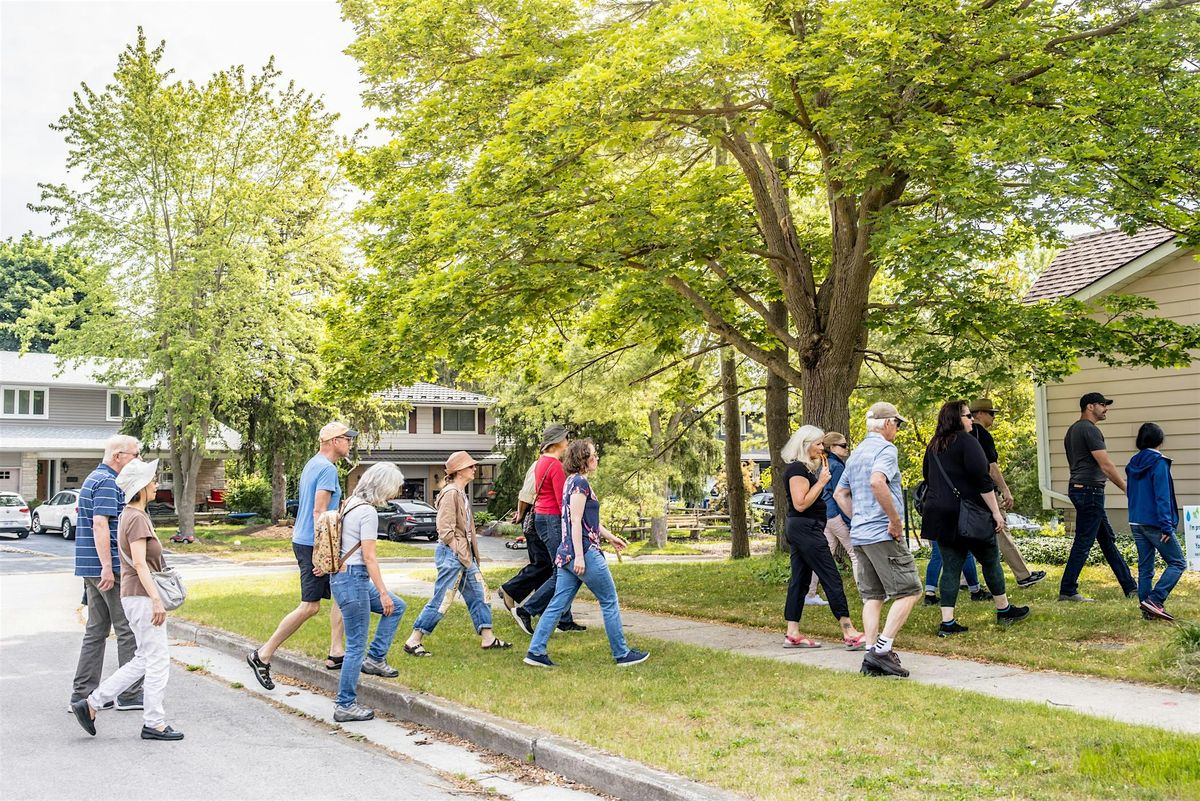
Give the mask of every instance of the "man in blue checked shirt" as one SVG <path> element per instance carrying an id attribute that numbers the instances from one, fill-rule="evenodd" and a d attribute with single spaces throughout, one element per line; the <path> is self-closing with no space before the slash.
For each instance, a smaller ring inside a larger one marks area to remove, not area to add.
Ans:
<path id="1" fill-rule="evenodd" d="M 119 515 L 125 504 L 124 495 L 116 484 L 116 477 L 124 466 L 140 455 L 139 441 L 131 436 L 116 435 L 106 441 L 103 461 L 86 478 L 79 492 L 75 553 L 75 575 L 83 578 L 87 610 L 87 623 L 73 685 L 71 703 L 87 697 L 101 683 L 106 641 L 111 630 L 115 630 L 118 644 L 118 663 L 123 665 L 134 657 L 136 646 L 135 637 L 124 613 L 120 598 L 120 567 L 117 545 L 117 527 Z M 116 700 L 118 710 L 137 710 L 143 707 L 140 680 Z"/>

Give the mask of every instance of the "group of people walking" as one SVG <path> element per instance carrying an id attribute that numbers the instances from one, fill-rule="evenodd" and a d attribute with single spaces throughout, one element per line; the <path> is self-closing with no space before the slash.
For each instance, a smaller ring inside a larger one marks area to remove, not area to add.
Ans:
<path id="1" fill-rule="evenodd" d="M 861 670 L 868 675 L 907 676 L 893 643 L 922 593 L 913 555 L 902 542 L 904 505 L 895 436 L 908 423 L 890 402 L 872 404 L 866 415 L 866 438 L 847 458 L 848 444 L 843 434 L 803 425 L 782 449 L 785 462 L 786 535 L 791 551 L 791 576 L 785 604 L 785 648 L 813 648 L 822 645 L 800 633 L 800 621 L 811 578 L 815 575 L 842 630 L 846 649 L 866 649 Z M 1028 618 L 1031 608 L 1010 603 L 1002 561 L 1009 565 L 1022 589 L 1045 579 L 1045 571 L 1030 571 L 1008 531 L 1005 513 L 1013 498 L 1000 470 L 994 441 L 988 431 L 999 410 L 985 397 L 970 404 L 956 399 L 942 405 L 922 462 L 921 538 L 934 544 L 923 591 L 927 604 L 940 606 L 939 636 L 948 637 L 968 631 L 955 616 L 961 576 L 966 570 L 972 600 L 993 600 L 997 624 L 1006 625 Z M 1069 496 L 1076 507 L 1076 531 L 1060 588 L 1059 601 L 1090 602 L 1078 592 L 1078 578 L 1096 539 L 1126 595 L 1137 598 L 1146 619 L 1174 620 L 1163 604 L 1186 567 L 1175 531 L 1179 522 L 1169 460 L 1159 450 L 1166 436 L 1156 423 L 1143 423 L 1137 435 L 1138 453 L 1130 460 L 1124 480 L 1112 464 L 1096 423 L 1104 419 L 1112 400 L 1091 392 L 1080 398 L 1081 419 L 1070 427 L 1063 442 L 1071 469 Z M 1117 547 L 1104 507 L 1104 482 L 1107 477 L 1129 496 L 1129 520 L 1138 549 L 1139 575 L 1136 585 Z M 854 628 L 833 554 L 840 543 L 850 556 L 863 606 L 863 634 Z M 1156 553 L 1167 565 L 1156 584 L 1153 579 Z M 880 624 L 883 604 L 892 603 L 881 631 Z M 975 564 L 982 572 L 987 591 L 978 586 Z"/>
<path id="2" fill-rule="evenodd" d="M 974 561 L 988 590 L 971 586 L 973 600 L 993 600 L 999 625 L 1026 619 L 1031 609 L 1009 602 L 1002 560 L 1013 570 L 1019 588 L 1044 580 L 1045 571 L 1030 571 L 1008 532 L 1004 512 L 1013 505 L 989 429 L 999 411 L 986 397 L 970 404 L 956 400 L 943 404 L 924 456 L 921 537 L 936 547 L 923 586 L 904 538 L 901 474 L 895 438 L 907 422 L 890 402 L 876 402 L 866 413 L 866 437 L 852 453 L 845 435 L 806 425 L 784 447 L 786 528 L 792 564 L 784 611 L 786 648 L 821 647 L 799 630 L 806 599 L 814 583 L 823 588 L 847 649 L 865 651 L 861 671 L 869 675 L 907 676 L 894 642 L 920 598 L 941 608 L 940 637 L 968 631 L 954 616 L 963 571 L 972 586 Z M 118 434 L 107 441 L 103 461 L 85 480 L 80 491 L 74 572 L 83 579 L 88 618 L 68 709 L 92 736 L 100 710 L 143 710 L 143 739 L 173 741 L 185 736 L 166 722 L 164 700 L 170 666 L 163 603 L 152 575 L 164 567 L 163 553 L 145 506 L 155 498 L 157 461 L 142 461 L 138 440 Z M 292 542 L 300 579 L 300 603 L 246 659 L 260 685 L 272 690 L 271 662 L 276 650 L 331 598 L 327 670 L 341 670 L 334 716 L 338 722 L 369 720 L 374 712 L 356 702 L 359 674 L 399 675 L 386 659 L 406 609 L 404 601 L 386 587 L 377 557 L 378 507 L 400 494 L 405 476 L 391 463 L 370 466 L 343 506 L 336 463 L 349 454 L 358 432 L 334 421 L 321 429 L 319 450 L 302 470 Z M 590 439 L 571 439 L 566 427 L 551 424 L 544 431 L 538 458 L 526 473 L 515 518 L 525 531 L 530 563 L 498 589 L 502 603 L 530 641 L 523 662 L 534 667 L 554 667 L 547 649 L 552 633 L 586 630 L 570 613 L 579 587 L 586 585 L 599 602 L 612 658 L 620 667 L 644 663 L 650 653 L 630 647 L 625 638 L 614 580 L 599 546 L 606 540 L 620 551 L 628 544 L 601 524 L 599 499 L 590 482 L 600 457 Z M 1186 567 L 1175 531 L 1180 519 L 1162 428 L 1153 422 L 1140 426 L 1136 453 L 1121 476 L 1109 456 L 1099 427 L 1113 401 L 1094 391 L 1080 398 L 1080 416 L 1063 441 L 1071 471 L 1068 494 L 1076 510 L 1076 531 L 1058 594 L 1060 602 L 1091 602 L 1079 592 L 1078 578 L 1096 540 L 1127 597 L 1137 597 L 1144 618 L 1173 621 L 1165 602 Z M 489 594 L 480 569 L 477 535 L 468 490 L 478 464 L 466 451 L 450 455 L 437 505 L 436 580 L 432 597 L 417 617 L 402 652 L 417 659 L 434 656 L 425 644 L 460 593 L 482 650 L 508 650 L 513 645 L 495 636 Z M 1130 524 L 1139 555 L 1136 582 L 1118 548 L 1104 506 L 1106 480 L 1128 495 Z M 339 511 L 341 570 L 327 575 L 313 564 L 316 523 L 331 510 Z M 849 554 L 862 604 L 862 631 L 855 627 L 834 555 L 839 546 Z M 111 629 L 117 633 L 119 670 L 101 682 L 105 643 Z M 1157 555 L 1167 564 L 1154 582 Z M 372 614 L 380 618 L 368 644 Z"/>

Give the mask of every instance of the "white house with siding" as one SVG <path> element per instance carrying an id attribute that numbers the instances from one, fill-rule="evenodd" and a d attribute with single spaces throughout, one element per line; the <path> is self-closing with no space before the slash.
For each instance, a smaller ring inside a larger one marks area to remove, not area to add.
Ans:
<path id="1" fill-rule="evenodd" d="M 406 475 L 403 496 L 431 502 L 445 483 L 444 465 L 449 455 L 458 450 L 468 451 L 480 464 L 476 479 L 471 485 L 472 499 L 476 506 L 486 505 L 491 493 L 497 465 L 505 457 L 497 452 L 491 408 L 496 399 L 481 394 L 428 383 L 392 388 L 378 395 L 385 400 L 410 404 L 410 409 L 406 428 L 384 432 L 368 447 L 360 448 L 358 463 L 347 478 L 348 489 L 352 489 L 362 472 L 373 463 L 392 462 Z"/>
<path id="2" fill-rule="evenodd" d="M 147 381 L 136 386 L 116 386 L 99 379 L 110 363 L 96 358 L 68 364 L 51 354 L 0 351 L 0 490 L 18 491 L 27 501 L 46 500 L 60 490 L 77 488 L 102 458 L 105 440 L 119 431 L 130 415 L 128 397 L 151 386 Z M 240 447 L 240 436 L 221 425 L 207 444 L 213 456 L 202 463 L 197 489 L 197 503 L 203 502 L 211 489 L 224 487 L 224 458 Z M 173 490 L 169 463 L 165 458 L 160 466 L 160 491 L 165 495 Z M 166 441 L 158 441 L 144 454 L 146 459 L 167 457 Z"/>
<path id="3" fill-rule="evenodd" d="M 1037 387 L 1036 401 L 1039 473 L 1044 509 L 1072 509 L 1067 493 L 1068 471 L 1063 441 L 1066 430 L 1079 416 L 1078 398 L 1089 391 L 1099 391 L 1115 401 L 1101 426 L 1112 460 L 1121 471 L 1135 452 L 1137 428 L 1147 420 L 1161 425 L 1167 437 L 1162 451 L 1173 460 L 1173 475 L 1180 506 L 1200 505 L 1200 352 L 1188 367 L 1175 369 L 1113 368 L 1092 359 L 1080 360 L 1079 370 L 1061 382 Z M 1200 324 L 1200 263 L 1196 249 L 1184 247 L 1173 232 L 1150 227 L 1130 236 L 1114 229 L 1078 236 L 1038 278 L 1026 297 L 1027 302 L 1068 297 L 1086 301 L 1108 294 L 1140 295 L 1154 300 L 1159 308 L 1149 313 L 1187 324 Z M 1126 496 L 1110 487 L 1105 499 L 1114 527 L 1127 530 Z"/>

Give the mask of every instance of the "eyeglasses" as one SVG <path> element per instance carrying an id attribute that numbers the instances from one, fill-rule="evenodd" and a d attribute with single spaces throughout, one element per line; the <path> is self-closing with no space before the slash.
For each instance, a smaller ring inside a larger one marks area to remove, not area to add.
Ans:
<path id="1" fill-rule="evenodd" d="M 848 443 L 832 443 L 829 447 L 833 448 L 837 448 L 848 449 Z"/>
<path id="2" fill-rule="evenodd" d="M 974 419 L 975 416 L 974 413 L 969 412 L 961 415 L 961 417 L 967 418 L 970 419 Z"/>
<path id="3" fill-rule="evenodd" d="M 905 421 L 899 417 L 890 418 L 895 422 L 897 430 L 901 430 L 905 425 Z"/>
<path id="4" fill-rule="evenodd" d="M 140 452 L 125 452 L 121 451 L 123 452 L 118 452 L 119 455 L 127 455 L 136 458 L 140 456 Z"/>

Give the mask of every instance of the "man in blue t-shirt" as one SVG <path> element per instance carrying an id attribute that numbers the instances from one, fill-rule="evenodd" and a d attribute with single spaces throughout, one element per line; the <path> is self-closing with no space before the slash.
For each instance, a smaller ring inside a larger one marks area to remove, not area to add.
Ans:
<path id="1" fill-rule="evenodd" d="M 87 622 L 72 688 L 71 703 L 87 697 L 101 683 L 106 643 L 110 630 L 115 630 L 118 644 L 118 664 L 123 665 L 134 657 L 136 649 L 135 637 L 124 613 L 120 598 L 120 567 L 117 542 L 118 518 L 125 505 L 125 498 L 115 481 L 121 469 L 140 455 L 140 446 L 136 437 L 116 435 L 106 440 L 103 461 L 87 476 L 80 489 L 77 503 L 78 511 L 75 544 L 75 575 L 83 578 L 87 610 Z M 122 710 L 142 709 L 142 686 L 140 680 L 117 698 L 116 707 Z"/>
<path id="2" fill-rule="evenodd" d="M 903 504 L 898 452 L 893 442 L 905 421 L 891 403 L 879 402 L 871 406 L 866 415 L 867 436 L 849 458 L 834 493 L 834 498 L 843 513 L 851 518 L 850 537 L 858 558 L 855 578 L 864 604 L 863 625 L 867 642 L 872 643 L 864 657 L 861 672 L 868 675 L 908 676 L 892 646 L 895 638 L 922 594 L 922 585 L 917 576 L 913 555 L 903 543 Z M 879 625 L 883 605 L 889 598 L 893 601 L 881 634 Z"/>
<path id="3" fill-rule="evenodd" d="M 358 433 L 343 423 L 334 421 L 321 428 L 319 450 L 305 466 L 301 474 L 298 493 L 298 509 L 293 531 L 292 543 L 300 574 L 301 600 L 299 606 L 282 619 L 274 633 L 266 643 L 245 657 L 260 684 L 267 690 L 275 688 L 270 673 L 270 663 L 275 650 L 320 610 L 321 599 L 331 599 L 329 575 L 313 573 L 313 554 L 315 523 L 324 511 L 337 509 L 341 499 L 341 490 L 336 463 L 348 455 Z M 332 602 L 330 609 L 331 637 L 326 669 L 339 670 L 345 653 L 343 619 L 337 604 Z"/>

